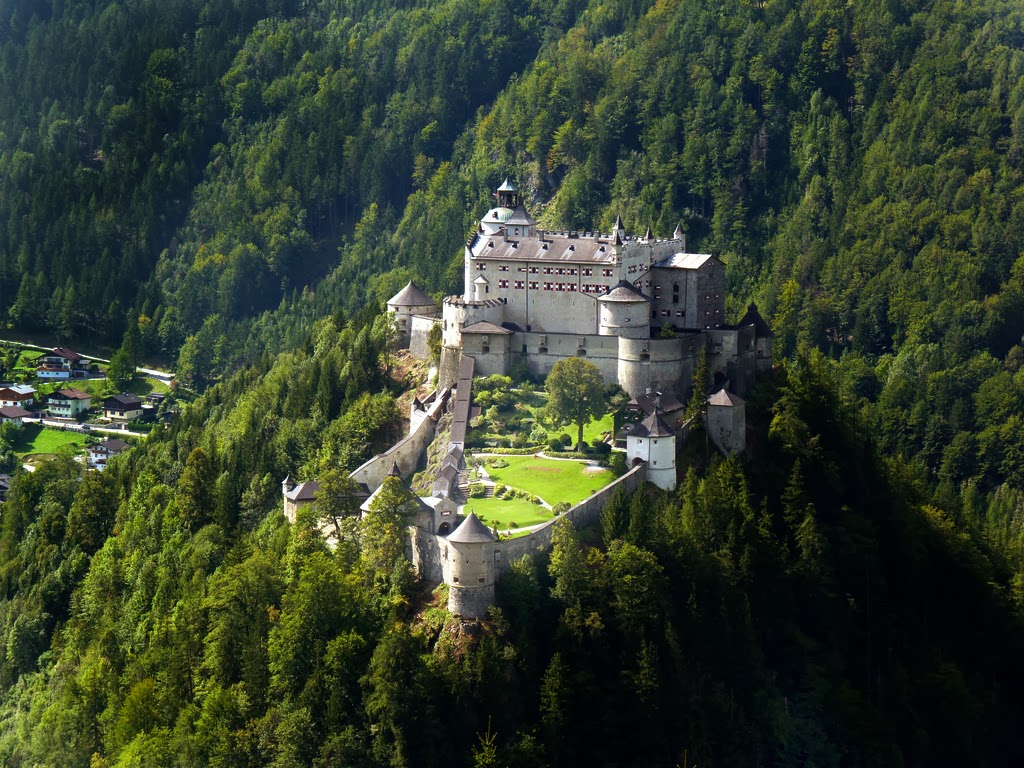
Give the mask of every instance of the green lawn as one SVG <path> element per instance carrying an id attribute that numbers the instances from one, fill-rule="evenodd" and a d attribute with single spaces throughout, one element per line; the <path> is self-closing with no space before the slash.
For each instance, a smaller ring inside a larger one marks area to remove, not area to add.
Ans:
<path id="1" fill-rule="evenodd" d="M 614 427 L 613 414 L 609 413 L 599 420 L 593 421 L 584 426 L 584 439 L 588 444 L 592 445 L 594 440 L 603 439 L 603 433 L 612 431 Z M 576 429 L 573 425 L 568 433 L 575 439 Z"/>
<path id="2" fill-rule="evenodd" d="M 585 462 L 537 458 L 532 456 L 501 456 L 510 466 L 499 469 L 486 466 L 487 473 L 496 481 L 535 494 L 551 505 L 564 501 L 575 504 L 612 481 L 615 477 L 609 470 L 587 471 L 588 466 Z"/>
<path id="3" fill-rule="evenodd" d="M 30 424 L 22 427 L 13 446 L 15 453 L 22 456 L 40 454 L 55 454 L 60 447 L 66 445 L 73 445 L 82 448 L 87 442 L 87 436 L 78 432 L 58 430 L 42 427 L 37 424 Z"/>
<path id="4" fill-rule="evenodd" d="M 472 511 L 489 527 L 497 527 L 500 531 L 509 528 L 513 522 L 519 527 L 525 527 L 545 522 L 553 518 L 553 513 L 546 508 L 523 499 L 504 500 L 493 498 L 477 498 L 468 500 L 464 510 L 464 515 Z"/>
<path id="5" fill-rule="evenodd" d="M 37 360 L 45 354 L 41 351 L 28 349 L 22 349 L 18 356 L 14 367 L 37 368 Z"/>

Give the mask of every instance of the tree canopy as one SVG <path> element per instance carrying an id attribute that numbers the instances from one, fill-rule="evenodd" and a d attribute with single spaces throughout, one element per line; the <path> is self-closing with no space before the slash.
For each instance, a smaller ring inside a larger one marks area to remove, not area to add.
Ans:
<path id="1" fill-rule="evenodd" d="M 545 381 L 545 387 L 549 397 L 547 412 L 556 422 L 577 424 L 578 430 L 577 446 L 582 446 L 584 427 L 589 421 L 603 417 L 606 411 L 604 392 L 605 388 L 602 375 L 596 365 L 580 357 L 559 359 L 553 366 Z"/>

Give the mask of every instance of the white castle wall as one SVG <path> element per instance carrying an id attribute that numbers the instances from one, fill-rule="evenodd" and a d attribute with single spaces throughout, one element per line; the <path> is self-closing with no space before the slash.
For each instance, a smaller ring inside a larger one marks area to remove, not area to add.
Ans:
<path id="1" fill-rule="evenodd" d="M 410 433 L 387 451 L 372 458 L 351 473 L 350 477 L 357 482 L 364 484 L 373 491 L 381 485 L 395 463 L 404 477 L 410 475 L 418 468 L 421 457 L 434 437 L 437 423 L 446 406 L 450 392 L 446 390 L 439 393 L 427 411 L 427 418 L 422 419 Z"/>
<path id="2" fill-rule="evenodd" d="M 550 548 L 554 522 L 563 517 L 568 518 L 578 529 L 600 523 L 600 514 L 612 494 L 621 486 L 629 493 L 641 486 L 646 478 L 647 465 L 640 464 L 568 510 L 564 514 L 523 536 L 498 541 L 489 546 L 493 564 L 491 572 L 494 580 L 511 568 L 511 564 L 524 556 L 546 551 Z M 485 561 L 475 557 L 471 559 L 471 572 L 462 570 L 462 566 L 455 559 L 454 545 L 445 538 L 420 529 L 410 528 L 414 566 L 421 577 L 429 581 L 443 581 L 450 584 L 458 577 L 460 584 L 479 584 L 478 579 L 487 572 L 478 572 L 478 566 Z"/>

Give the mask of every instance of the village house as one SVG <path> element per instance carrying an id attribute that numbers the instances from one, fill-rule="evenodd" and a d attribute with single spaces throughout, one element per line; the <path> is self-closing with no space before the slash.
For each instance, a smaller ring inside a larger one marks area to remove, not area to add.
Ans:
<path id="1" fill-rule="evenodd" d="M 33 405 L 35 401 L 36 390 L 28 385 L 11 384 L 0 386 L 0 407 L 19 406 L 24 408 Z"/>
<path id="2" fill-rule="evenodd" d="M 127 422 L 135 420 L 141 417 L 143 413 L 142 399 L 133 394 L 122 393 L 108 397 L 104 401 L 104 416 L 110 420 Z"/>
<path id="3" fill-rule="evenodd" d="M 38 360 L 37 377 L 44 380 L 66 380 L 74 378 L 87 378 L 90 374 L 91 360 L 67 348 L 55 348 L 50 352 L 45 354 Z"/>
<path id="4" fill-rule="evenodd" d="M 24 418 L 33 416 L 32 413 L 19 406 L 7 406 L 0 409 L 0 423 L 13 423 L 17 426 L 22 426 Z"/>
<path id="5" fill-rule="evenodd" d="M 64 418 L 74 418 L 80 414 L 86 412 L 91 406 L 92 398 L 90 394 L 74 389 L 63 389 L 49 395 L 47 401 L 49 413 L 55 417 Z"/>
<path id="6" fill-rule="evenodd" d="M 122 453 L 130 447 L 126 442 L 115 438 L 91 445 L 88 450 L 88 465 L 92 468 L 102 471 L 107 465 L 110 459 Z"/>

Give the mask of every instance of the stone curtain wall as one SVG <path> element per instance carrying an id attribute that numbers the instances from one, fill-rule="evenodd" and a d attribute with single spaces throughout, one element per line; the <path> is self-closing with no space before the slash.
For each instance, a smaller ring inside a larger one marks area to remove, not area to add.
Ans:
<path id="1" fill-rule="evenodd" d="M 433 326 L 441 323 L 441 319 L 435 316 L 413 315 L 410 319 L 410 332 L 409 349 L 411 354 L 419 360 L 427 360 L 430 355 L 428 340 L 429 331 Z"/>
<path id="2" fill-rule="evenodd" d="M 416 471 L 427 447 L 433 439 L 438 421 L 446 406 L 450 393 L 447 389 L 439 392 L 428 409 L 427 414 L 409 434 L 387 451 L 372 458 L 351 473 L 350 477 L 357 482 L 365 484 L 371 492 L 381 485 L 395 462 L 404 478 Z"/>
<path id="3" fill-rule="evenodd" d="M 635 490 L 645 482 L 647 467 L 641 463 L 622 476 L 568 510 L 561 517 L 568 517 L 577 528 L 598 524 L 601 512 L 613 493 L 621 486 L 629 493 Z M 449 547 L 445 538 L 414 527 L 409 527 L 412 562 L 420 577 L 431 582 L 447 581 L 448 575 L 443 551 Z M 513 539 L 505 539 L 494 543 L 494 574 L 495 580 L 511 568 L 511 564 L 525 556 L 547 551 L 551 546 L 553 527 L 559 518 L 554 519 L 527 535 Z"/>

